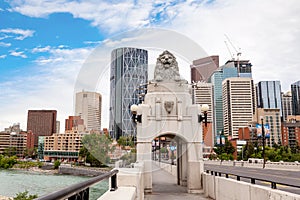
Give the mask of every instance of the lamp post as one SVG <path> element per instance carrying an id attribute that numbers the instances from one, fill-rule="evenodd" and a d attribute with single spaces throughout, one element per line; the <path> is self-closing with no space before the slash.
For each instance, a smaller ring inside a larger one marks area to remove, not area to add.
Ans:
<path id="1" fill-rule="evenodd" d="M 202 122 L 204 119 L 205 127 L 207 127 L 207 112 L 209 109 L 209 105 L 205 104 L 204 103 L 201 107 L 201 111 L 200 112 L 202 113 L 203 111 L 203 115 L 201 114 L 198 114 L 198 123 Z"/>
<path id="2" fill-rule="evenodd" d="M 263 148 L 262 152 L 263 160 L 263 170 L 265 167 L 265 134 L 263 116 L 261 116 L 261 120 L 262 132 L 262 136 Z"/>

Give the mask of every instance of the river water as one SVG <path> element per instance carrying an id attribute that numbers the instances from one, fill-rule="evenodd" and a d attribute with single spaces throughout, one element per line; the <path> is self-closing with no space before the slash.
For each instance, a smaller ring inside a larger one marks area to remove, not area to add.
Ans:
<path id="1" fill-rule="evenodd" d="M 90 177 L 77 176 L 65 175 L 59 175 L 45 174 L 37 172 L 32 172 L 20 170 L 0 170 L 0 196 L 14 197 L 16 193 L 27 191 L 31 194 L 36 194 L 40 196 L 47 194 L 51 192 L 59 190 L 69 186 L 73 184 L 81 182 L 89 179 Z M 90 188 L 90 199 L 96 199 L 108 190 L 108 181 L 104 180 L 94 185 Z"/>

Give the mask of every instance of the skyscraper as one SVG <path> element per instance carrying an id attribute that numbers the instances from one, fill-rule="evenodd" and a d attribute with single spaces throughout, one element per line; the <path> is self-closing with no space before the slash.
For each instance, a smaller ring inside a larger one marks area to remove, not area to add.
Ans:
<path id="1" fill-rule="evenodd" d="M 111 54 L 111 64 L 110 87 L 110 116 L 109 129 L 111 132 L 111 136 L 118 139 L 120 136 L 127 135 L 135 135 L 135 129 L 134 125 L 132 121 L 132 115 L 129 107 L 133 104 L 138 104 L 139 102 L 138 92 L 139 85 L 147 83 L 148 79 L 148 54 L 147 50 L 140 49 L 134 48 L 125 47 L 113 50 Z"/>
<path id="2" fill-rule="evenodd" d="M 282 101 L 282 109 L 283 121 L 286 121 L 288 116 L 292 115 L 293 104 L 292 103 L 292 97 L 291 92 L 284 93 L 282 93 L 282 97 L 281 95 Z"/>
<path id="3" fill-rule="evenodd" d="M 101 113 L 102 97 L 100 93 L 94 92 L 93 92 L 84 91 L 76 93 L 75 112 L 75 116 L 80 116 L 82 120 L 83 118 L 84 126 L 85 124 L 87 130 L 99 130 L 100 132 L 101 126 Z"/>
<path id="4" fill-rule="evenodd" d="M 298 81 L 292 84 L 291 85 L 292 100 L 293 104 L 293 115 L 300 115 L 300 81 Z"/>
<path id="5" fill-rule="evenodd" d="M 223 96 L 222 101 L 223 99 L 224 129 L 224 134 L 232 137 L 233 138 L 238 138 L 238 129 L 246 126 L 253 121 L 253 117 L 255 113 L 256 104 L 255 99 L 255 91 L 254 84 L 252 78 L 245 78 L 237 77 L 235 78 L 227 78 L 222 82 Z"/>
<path id="6" fill-rule="evenodd" d="M 219 56 L 214 55 L 216 56 L 211 56 L 195 60 L 194 60 L 192 65 L 191 66 L 191 82 L 195 82 L 202 81 L 207 82 L 212 73 L 218 68 L 219 68 Z"/>
<path id="7" fill-rule="evenodd" d="M 281 93 L 281 86 L 280 81 L 262 81 L 257 84 L 257 90 L 256 88 L 257 96 L 257 107 L 260 108 L 267 108 L 280 109 L 281 116 L 282 116 L 282 112 Z"/>
<path id="8" fill-rule="evenodd" d="M 50 136 L 54 133 L 56 133 L 56 125 L 57 111 L 55 110 L 28 110 L 27 127 L 27 131 L 31 131 L 33 133 L 34 141 L 34 146 L 38 147 L 38 136 Z"/>
<path id="9" fill-rule="evenodd" d="M 205 145 L 211 147 L 215 146 L 214 145 L 213 125 L 213 119 L 212 121 L 214 108 L 213 105 L 213 87 L 212 83 L 199 82 L 194 85 L 193 94 L 193 103 L 195 104 L 199 104 L 201 105 L 206 104 L 210 107 L 209 108 L 207 115 L 207 127 L 204 127 L 203 132 L 203 140 Z"/>

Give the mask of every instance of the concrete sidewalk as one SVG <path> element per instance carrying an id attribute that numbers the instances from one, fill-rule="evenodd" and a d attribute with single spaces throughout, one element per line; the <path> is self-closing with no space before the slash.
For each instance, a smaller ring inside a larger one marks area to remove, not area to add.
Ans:
<path id="1" fill-rule="evenodd" d="M 152 194 L 149 194 L 145 195 L 145 200 L 180 200 L 184 199 L 189 200 L 205 200 L 210 199 L 203 196 L 205 195 L 201 194 L 191 194 L 187 193 L 187 188 L 182 186 L 177 185 L 177 179 L 169 173 L 163 170 L 158 166 L 154 164 L 152 165 L 153 173 L 152 172 L 153 179 L 153 183 Z"/>

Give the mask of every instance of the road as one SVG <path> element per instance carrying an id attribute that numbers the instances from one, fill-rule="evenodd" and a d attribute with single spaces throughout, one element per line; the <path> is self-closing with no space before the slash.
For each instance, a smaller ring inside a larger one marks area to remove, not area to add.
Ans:
<path id="1" fill-rule="evenodd" d="M 271 187 L 269 182 L 273 182 L 277 183 L 277 189 L 294 193 L 299 194 L 300 194 L 300 172 L 298 171 L 273 170 L 269 169 L 250 168 L 242 167 L 227 166 L 221 165 L 205 164 L 204 167 L 205 170 L 209 170 L 224 173 L 222 176 L 225 176 L 226 173 L 230 175 L 229 177 L 231 178 L 235 178 L 236 180 L 236 176 L 240 176 L 245 178 L 241 178 L 241 181 L 250 182 L 250 178 L 253 178 L 257 181 L 254 183 L 261 185 L 265 185 L 269 187 Z M 232 175 L 237 175 L 235 176 Z"/>

